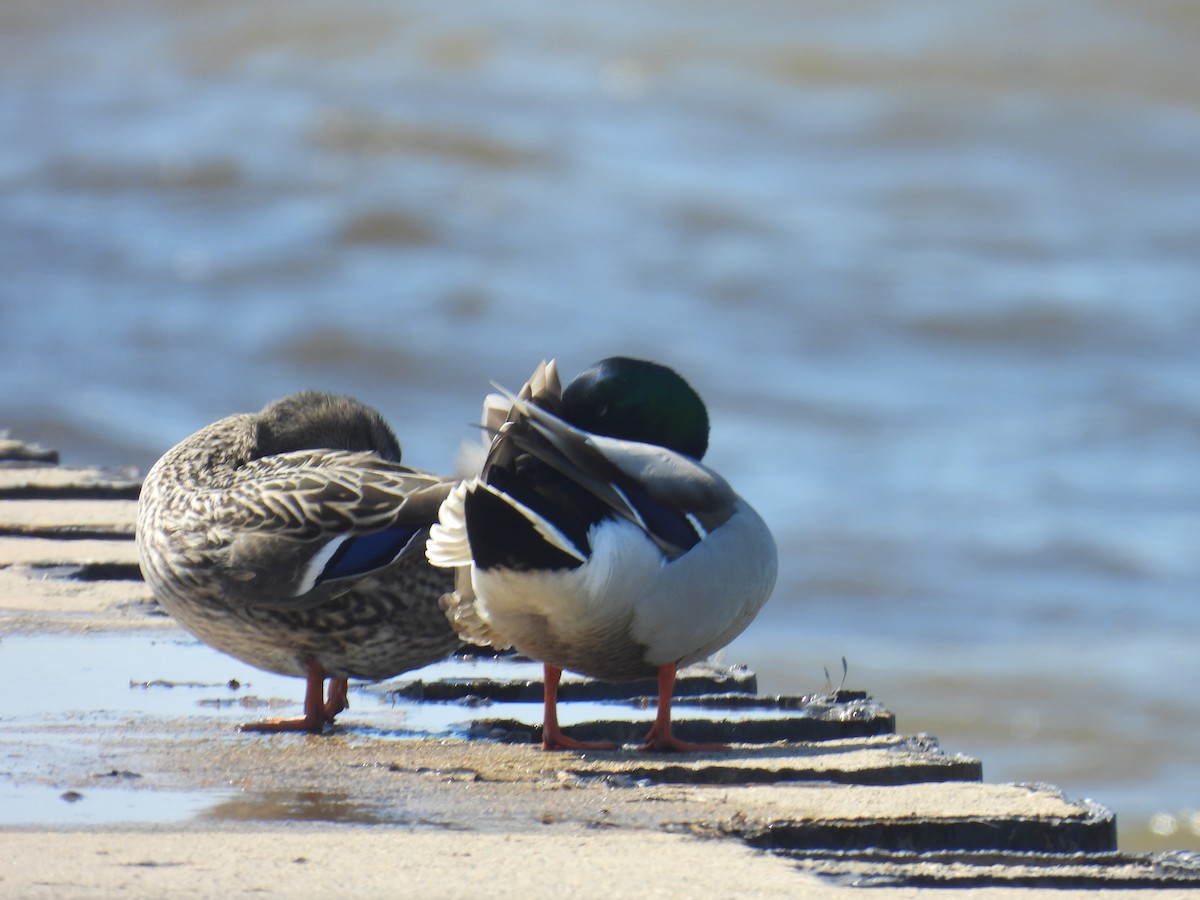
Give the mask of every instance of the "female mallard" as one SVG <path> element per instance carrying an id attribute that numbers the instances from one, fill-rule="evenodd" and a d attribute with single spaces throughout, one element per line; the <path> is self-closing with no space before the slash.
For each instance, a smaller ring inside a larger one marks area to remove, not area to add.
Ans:
<path id="1" fill-rule="evenodd" d="M 258 668 L 308 679 L 303 718 L 242 726 L 257 731 L 305 730 L 317 733 L 347 705 L 347 678 L 380 680 L 446 657 L 459 643 L 437 601 L 454 584 L 450 574 L 430 567 L 421 552 L 429 529 L 454 482 L 399 465 L 401 447 L 379 413 L 353 399 L 309 391 L 278 399 L 256 414 L 233 415 L 206 427 L 169 450 L 146 475 L 139 502 L 137 536 L 142 572 L 158 601 L 183 627 L 211 646 Z M 325 677 L 331 678 L 327 702 L 321 697 Z"/>
<path id="2" fill-rule="evenodd" d="M 469 570 L 471 579 L 445 600 L 452 623 L 468 641 L 514 647 L 545 665 L 544 748 L 595 748 L 564 736 L 557 725 L 556 693 L 563 668 L 602 679 L 637 679 L 657 672 L 659 695 L 657 718 L 646 739 L 646 750 L 701 750 L 671 734 L 671 699 L 677 667 L 702 659 L 727 644 L 751 622 L 773 589 L 777 566 L 775 543 L 762 519 L 720 476 L 698 462 L 708 447 L 708 416 L 701 398 L 675 371 L 655 363 L 617 357 L 598 363 L 561 390 L 554 363 L 543 363 L 518 395 L 496 431 L 480 476 L 458 487 L 444 502 L 426 550 L 432 564 Z"/>

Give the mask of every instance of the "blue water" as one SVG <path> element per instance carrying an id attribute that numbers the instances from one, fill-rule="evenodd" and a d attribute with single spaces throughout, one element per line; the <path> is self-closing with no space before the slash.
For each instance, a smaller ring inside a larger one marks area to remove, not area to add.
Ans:
<path id="1" fill-rule="evenodd" d="M 1200 329 L 1200 102 L 1200 19 L 1189 5 L 919 0 L 904 4 L 626 2 L 600 4 L 347 2 L 153 4 L 118 0 L 99 6 L 15 0 L 0 16 L 0 428 L 62 449 L 66 463 L 148 466 L 166 447 L 207 422 L 305 386 L 350 392 L 379 407 L 396 426 L 412 464 L 448 471 L 491 379 L 516 387 L 543 356 L 556 356 L 567 375 L 613 352 L 655 357 L 681 369 L 709 401 L 714 425 L 709 459 L 766 517 L 783 553 L 779 589 L 757 623 L 727 653 L 759 670 L 768 690 L 811 690 L 847 655 L 852 680 L 898 712 L 901 728 L 934 730 L 948 747 L 981 755 L 990 779 L 1051 780 L 1116 807 L 1129 840 L 1200 847 L 1186 827 L 1152 837 L 1148 823 L 1185 822 L 1200 805 L 1200 662 L 1200 399 L 1196 342 Z"/>

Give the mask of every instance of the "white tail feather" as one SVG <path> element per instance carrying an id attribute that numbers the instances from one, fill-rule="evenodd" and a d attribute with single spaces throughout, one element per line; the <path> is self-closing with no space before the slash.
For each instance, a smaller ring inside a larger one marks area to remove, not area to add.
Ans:
<path id="1" fill-rule="evenodd" d="M 463 482 L 454 488 L 439 507 L 439 522 L 431 527 L 429 538 L 426 545 L 426 556 L 430 564 L 437 567 L 450 568 L 471 565 L 472 559 L 466 529 L 464 504 L 469 482 Z"/>

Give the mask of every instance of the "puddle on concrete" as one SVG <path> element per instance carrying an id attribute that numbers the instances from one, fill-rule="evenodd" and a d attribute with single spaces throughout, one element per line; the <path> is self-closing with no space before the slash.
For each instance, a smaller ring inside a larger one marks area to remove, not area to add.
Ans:
<path id="1" fill-rule="evenodd" d="M 365 825 L 428 825 L 448 827 L 443 823 L 417 818 L 381 804 L 370 803 L 341 794 L 330 794 L 314 791 L 269 791 L 256 793 L 237 793 L 209 806 L 199 813 L 201 819 L 234 822 L 310 822 Z"/>
<path id="2" fill-rule="evenodd" d="M 263 672 L 218 652 L 174 629 L 165 633 L 19 634 L 0 637 L 0 682 L 6 686 L 6 702 L 0 710 L 0 826 L 63 826 L 179 822 L 199 816 L 210 819 L 417 824 L 378 808 L 320 795 L 261 796 L 221 791 L 181 793 L 150 788 L 134 773 L 98 779 L 97 743 L 132 722 L 176 728 L 178 719 L 228 722 L 230 740 L 263 740 L 257 736 L 238 736 L 236 724 L 270 716 L 300 714 L 304 684 L 301 680 Z M 363 691 L 352 684 L 350 709 L 339 717 L 338 733 L 347 739 L 386 740 L 425 734 L 465 734 L 471 720 L 488 710 L 456 703 L 413 703 L 389 694 Z M 487 661 L 441 663 L 418 676 L 430 680 L 441 677 L 513 677 L 514 663 Z M 506 711 L 540 721 L 540 705 L 522 704 Z M 572 708 L 565 722 L 596 717 Z M 95 726 L 95 742 L 84 736 L 78 726 Z M 529 672 L 536 676 L 541 667 L 528 665 Z M 415 677 L 409 672 L 396 681 Z"/>
<path id="3" fill-rule="evenodd" d="M 11 635 L 0 638 L 0 683 L 6 684 L 6 703 L 0 713 L 0 725 L 17 728 L 58 721 L 113 721 L 130 716 L 215 718 L 235 724 L 269 716 L 299 714 L 304 687 L 302 680 L 263 672 L 218 652 L 180 632 L 106 633 L 83 635 Z M 367 729 L 373 734 L 464 733 L 471 719 L 493 714 L 538 724 L 542 712 L 540 703 L 415 703 L 387 694 L 387 683 L 364 690 L 352 684 L 350 709 L 338 719 L 342 730 Z M 541 678 L 540 664 L 482 659 L 446 661 L 397 677 L 395 684 L 418 677 L 427 681 L 443 678 Z M 623 718 L 653 720 L 653 707 L 637 708 L 622 702 L 574 701 L 560 705 L 560 715 L 564 725 L 612 717 L 616 709 Z M 679 719 L 712 717 L 711 709 L 678 705 L 674 714 Z M 781 715 L 774 710 L 739 710 L 739 718 L 769 718 Z"/>
<path id="4" fill-rule="evenodd" d="M 131 824 L 150 824 L 185 821 L 211 805 L 215 799 L 211 793 L 195 792 L 172 792 L 110 788 L 84 788 L 67 790 L 40 785 L 0 785 L 0 825 L 72 827 L 120 823 Z"/>
<path id="5" fill-rule="evenodd" d="M 173 630 L 152 632 L 76 634 L 19 634 L 0 637 L 0 683 L 5 684 L 5 704 L 0 710 L 0 825 L 61 826 L 182 821 L 199 816 L 206 818 L 412 824 L 378 808 L 323 795 L 255 796 L 221 791 L 184 793 L 156 790 L 140 782 L 139 776 L 103 778 L 109 766 L 97 762 L 98 744 L 136 723 L 139 727 L 179 729 L 179 720 L 228 723 L 228 740 L 263 740 L 261 736 L 237 735 L 235 725 L 270 716 L 300 714 L 304 682 L 254 669 Z M 541 665 L 486 659 L 446 661 L 368 689 L 351 685 L 351 708 L 339 717 L 337 733 L 345 740 L 399 740 L 418 735 L 466 734 L 475 719 L 497 717 L 540 725 L 541 703 L 459 702 L 414 702 L 390 691 L 408 680 L 541 678 Z M 563 725 L 615 718 L 652 721 L 654 710 L 623 702 L 572 701 L 559 707 Z M 711 717 L 712 709 L 679 706 L 677 718 Z M 778 716 L 778 711 L 740 710 L 739 716 Z M 72 802 L 61 795 L 71 789 L 81 795 Z"/>
<path id="6" fill-rule="evenodd" d="M 236 724 L 276 715 L 299 715 L 302 705 L 303 681 L 260 671 L 226 656 L 177 631 L 147 633 L 21 634 L 0 637 L 0 682 L 6 687 L 5 702 L 0 709 L 0 825 L 65 827 L 117 823 L 179 822 L 201 815 L 212 818 L 260 818 L 272 820 L 382 821 L 381 813 L 314 801 L 282 803 L 276 798 L 257 798 L 220 791 L 184 793 L 151 789 L 134 773 L 108 772 L 98 760 L 99 744 L 133 722 L 153 728 L 156 720 L 175 730 L 180 719 L 228 723 L 229 740 L 262 740 L 236 734 Z M 351 688 L 351 709 L 342 715 L 341 734 L 400 739 L 419 731 L 441 733 L 463 730 L 468 714 L 460 707 L 428 707 L 429 715 L 415 715 L 414 704 L 401 704 Z"/>
<path id="7" fill-rule="evenodd" d="M 213 715 L 234 719 L 247 714 L 233 704 L 212 701 L 237 701 L 248 696 L 299 700 L 304 688 L 300 680 L 265 673 L 223 655 L 179 633 L 121 633 L 75 635 L 11 635 L 0 638 L 0 678 L 11 690 L 0 716 L 0 721 L 15 724 L 30 720 L 44 721 L 79 715 L 101 719 L 136 713 L 156 716 Z"/>
<path id="8" fill-rule="evenodd" d="M 227 822 L 309 822 L 370 825 L 443 825 L 436 822 L 418 819 L 382 805 L 362 802 L 343 795 L 330 795 L 312 791 L 250 793 L 219 791 L 190 792 L 126 789 L 117 787 L 66 789 L 37 785 L 0 785 L 0 825 L 31 827 L 82 827 L 113 824 L 146 825 L 184 822 L 191 819 Z"/>
<path id="9" fill-rule="evenodd" d="M 304 689 L 303 680 L 260 671 L 212 649 L 179 632 L 153 633 L 108 633 L 81 635 L 10 635 L 0 638 L 0 682 L 6 686 L 6 700 L 0 711 L 0 725 L 6 728 L 36 728 L 47 723 L 88 721 L 98 723 L 127 720 L 129 716 L 214 718 L 234 724 L 271 716 L 300 714 Z M 455 715 L 437 716 L 429 723 L 405 724 L 414 706 L 364 692 L 352 685 L 351 710 L 341 717 L 350 726 L 358 716 L 377 728 L 406 731 L 441 725 L 440 719 L 464 720 L 462 707 L 455 708 Z M 451 731 L 450 721 L 434 731 Z"/>

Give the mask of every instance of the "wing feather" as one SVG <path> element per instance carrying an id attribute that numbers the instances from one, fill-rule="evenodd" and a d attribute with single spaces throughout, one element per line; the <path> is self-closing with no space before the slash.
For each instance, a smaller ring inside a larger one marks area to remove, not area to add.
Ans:
<path id="1" fill-rule="evenodd" d="M 221 527 L 226 528 L 230 557 L 236 568 L 251 572 L 264 584 L 262 595 L 273 598 L 262 605 L 297 608 L 315 605 L 357 579 L 419 551 L 430 526 L 436 522 L 438 508 L 454 486 L 454 482 L 382 459 L 375 454 L 337 451 L 305 451 L 255 459 L 239 470 L 237 483 L 228 490 L 213 493 L 212 501 L 222 503 Z"/>
<path id="2" fill-rule="evenodd" d="M 732 515 L 737 496 L 725 480 L 700 463 L 664 447 L 592 434 L 578 429 L 547 410 L 510 394 L 512 413 L 498 435 L 496 444 L 508 443 L 572 480 L 621 516 L 636 524 L 672 558 L 689 549 Z"/>

